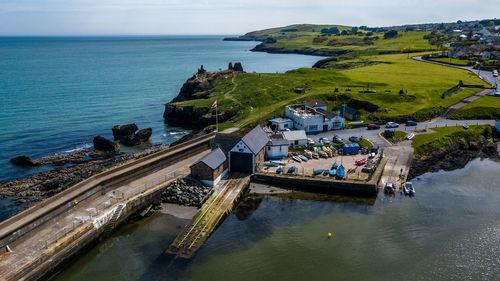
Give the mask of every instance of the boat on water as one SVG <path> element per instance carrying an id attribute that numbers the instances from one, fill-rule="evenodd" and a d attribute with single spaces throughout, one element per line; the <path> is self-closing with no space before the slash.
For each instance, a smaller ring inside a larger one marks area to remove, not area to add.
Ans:
<path id="1" fill-rule="evenodd" d="M 335 162 L 333 163 L 331 168 L 333 169 L 337 169 L 338 167 L 338 166 L 337 162 Z"/>
<path id="2" fill-rule="evenodd" d="M 329 169 L 325 169 L 323 173 L 323 175 L 327 176 L 328 174 L 329 176 L 330 170 Z"/>
<path id="3" fill-rule="evenodd" d="M 295 172 L 296 168 L 295 166 L 291 166 L 290 168 L 289 166 L 288 173 L 291 173 Z"/>
<path id="4" fill-rule="evenodd" d="M 410 195 L 411 196 L 415 195 L 415 190 L 412 183 L 410 182 L 405 182 L 403 189 L 403 190 L 406 195 Z"/>
<path id="5" fill-rule="evenodd" d="M 337 170 L 336 174 L 337 178 L 341 179 L 345 177 L 345 170 L 343 166 L 344 165 L 340 165 L 338 169 Z"/>
<path id="6" fill-rule="evenodd" d="M 314 170 L 313 173 L 314 175 L 318 175 L 323 173 L 324 171 L 324 169 L 316 169 L 318 170 Z"/>
<path id="7" fill-rule="evenodd" d="M 335 176 L 336 176 L 337 169 L 332 169 L 330 172 L 330 176 L 334 177 Z"/>
<path id="8" fill-rule="evenodd" d="M 387 182 L 384 188 L 384 193 L 387 194 L 394 194 L 395 190 L 395 189 L 394 185 L 390 182 Z"/>
<path id="9" fill-rule="evenodd" d="M 279 167 L 276 171 L 277 174 L 279 174 L 283 172 L 283 168 L 281 167 Z"/>

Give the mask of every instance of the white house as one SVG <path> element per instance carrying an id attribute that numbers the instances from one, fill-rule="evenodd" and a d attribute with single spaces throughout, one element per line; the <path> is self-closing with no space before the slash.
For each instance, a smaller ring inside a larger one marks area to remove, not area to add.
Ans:
<path id="1" fill-rule="evenodd" d="M 289 129 L 289 130 L 293 128 L 293 121 L 287 118 L 275 118 L 268 121 L 270 122 L 272 127 L 279 131 L 283 131 Z"/>
<path id="2" fill-rule="evenodd" d="M 302 130 L 308 133 L 315 133 L 337 129 L 344 129 L 345 119 L 342 117 L 327 111 L 326 108 L 326 104 L 315 102 L 308 102 L 303 104 L 298 104 L 286 106 L 285 115 L 292 120 L 295 129 Z"/>
<path id="3" fill-rule="evenodd" d="M 272 136 L 266 146 L 266 155 L 268 159 L 272 160 L 277 159 L 281 159 L 288 156 L 288 150 L 289 144 L 288 140 L 284 139 L 283 135 L 279 134 L 279 135 Z"/>
<path id="4" fill-rule="evenodd" d="M 258 125 L 237 142 L 228 153 L 229 163 L 229 170 L 232 172 L 255 173 L 255 168 L 259 163 L 264 161 L 265 153 L 265 147 L 269 140 L 269 139 L 265 131 Z"/>
<path id="5" fill-rule="evenodd" d="M 283 137 L 288 141 L 290 145 L 297 146 L 307 146 L 307 138 L 306 134 L 304 130 L 296 130 L 294 131 L 287 131 L 283 132 Z"/>

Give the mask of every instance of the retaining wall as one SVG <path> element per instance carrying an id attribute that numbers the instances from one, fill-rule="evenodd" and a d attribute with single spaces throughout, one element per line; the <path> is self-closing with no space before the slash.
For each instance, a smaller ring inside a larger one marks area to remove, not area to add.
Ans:
<path id="1" fill-rule="evenodd" d="M 376 196 L 377 190 L 376 182 L 372 181 L 364 183 L 363 182 L 345 181 L 332 180 L 332 179 L 311 178 L 296 176 L 265 174 L 258 173 L 251 176 L 252 181 L 260 182 L 283 187 L 288 189 L 328 194 L 367 197 Z"/>
<path id="2" fill-rule="evenodd" d="M 93 176 L 16 215 L 0 223 L 0 248 L 5 248 L 5 245 L 12 243 L 27 233 L 49 220 L 73 207 L 75 200 L 81 201 L 89 198 L 101 190 L 108 190 L 118 186 L 123 183 L 173 164 L 211 147 L 216 133 L 211 134 L 193 139 L 186 142 L 149 155 L 112 169 L 106 171 Z"/>

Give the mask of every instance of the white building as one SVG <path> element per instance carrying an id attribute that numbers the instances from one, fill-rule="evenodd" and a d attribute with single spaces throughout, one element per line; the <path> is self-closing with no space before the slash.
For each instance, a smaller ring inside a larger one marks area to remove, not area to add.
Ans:
<path id="1" fill-rule="evenodd" d="M 290 145 L 297 146 L 307 146 L 307 138 L 306 134 L 304 130 L 296 130 L 294 131 L 287 131 L 283 132 L 283 137 L 288 141 Z"/>
<path id="2" fill-rule="evenodd" d="M 274 128 L 278 131 L 283 131 L 288 129 L 289 130 L 293 128 L 293 121 L 287 118 L 275 118 L 270 120 L 269 121 Z"/>
<path id="3" fill-rule="evenodd" d="M 278 135 L 272 136 L 266 146 L 266 155 L 268 159 L 272 160 L 277 159 L 281 159 L 288 156 L 288 150 L 289 144 L 288 140 L 284 139 L 283 135 L 279 134 L 281 135 Z"/>
<path id="4" fill-rule="evenodd" d="M 294 128 L 299 130 L 303 130 L 308 133 L 315 133 L 332 130 L 344 129 L 345 119 L 337 114 L 334 114 L 326 110 L 326 103 L 322 103 L 314 101 L 310 102 L 307 102 L 303 104 L 299 104 L 286 106 L 285 115 L 292 120 Z"/>

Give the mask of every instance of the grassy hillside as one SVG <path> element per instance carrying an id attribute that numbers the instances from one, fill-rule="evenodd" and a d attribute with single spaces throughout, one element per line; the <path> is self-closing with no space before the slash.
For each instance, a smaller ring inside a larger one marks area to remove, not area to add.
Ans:
<path id="1" fill-rule="evenodd" d="M 465 129 L 461 126 L 457 126 L 437 128 L 433 129 L 437 133 L 423 134 L 417 134 L 412 140 L 412 144 L 414 148 L 415 155 L 420 156 L 428 155 L 434 152 L 451 146 L 457 143 L 462 142 L 475 141 L 479 135 L 491 136 L 491 127 L 486 125 L 482 125 L 478 126 L 470 126 L 469 129 Z"/>
<path id="2" fill-rule="evenodd" d="M 484 96 L 468 104 L 454 112 L 449 118 L 459 120 L 474 119 L 500 119 L 500 97 L 488 96 Z"/>
<path id="3" fill-rule="evenodd" d="M 411 59 L 411 55 L 401 54 L 363 57 L 363 61 L 378 62 L 349 69 L 319 69 L 303 68 L 289 71 L 283 74 L 267 74 L 249 73 L 241 74 L 221 82 L 211 91 L 210 98 L 183 102 L 177 105 L 184 106 L 193 105 L 199 107 L 209 107 L 214 100 L 218 101 L 219 111 L 230 110 L 238 110 L 238 114 L 220 127 L 220 128 L 235 126 L 242 127 L 257 123 L 269 117 L 284 113 L 284 106 L 290 104 L 312 99 L 316 99 L 330 102 L 329 109 L 336 109 L 343 103 L 355 101 L 367 102 L 379 107 L 377 111 L 362 110 L 364 120 L 396 120 L 400 118 L 426 119 L 438 115 L 448 106 L 478 91 L 469 89 L 442 99 L 441 94 L 447 89 L 457 84 L 460 79 L 467 84 L 483 84 L 485 83 L 470 72 L 438 65 L 415 61 Z M 306 94 L 296 94 L 293 90 L 297 87 L 306 88 Z M 358 93 L 365 88 L 375 89 L 377 93 Z M 404 94 L 399 94 L 400 89 L 404 89 Z M 336 86 L 340 91 L 334 93 Z"/>

